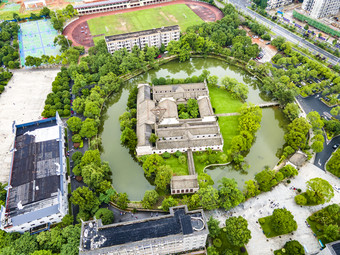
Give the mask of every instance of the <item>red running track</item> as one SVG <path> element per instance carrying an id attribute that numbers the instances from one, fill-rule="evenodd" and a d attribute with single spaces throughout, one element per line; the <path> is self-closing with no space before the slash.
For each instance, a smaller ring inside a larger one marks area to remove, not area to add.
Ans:
<path id="1" fill-rule="evenodd" d="M 178 4 L 186 4 L 199 16 L 205 21 L 214 21 L 219 20 L 223 18 L 223 13 L 217 8 L 213 6 L 206 3 L 188 0 L 176 0 L 174 1 L 157 4 L 126 9 L 107 12 L 96 13 L 82 16 L 77 20 L 71 23 L 64 29 L 63 34 L 68 37 L 68 39 L 72 41 L 74 46 L 83 46 L 87 48 L 94 46 L 93 40 L 88 27 L 86 29 L 87 24 L 87 20 L 98 17 L 105 16 L 122 13 L 130 12 L 164 6 Z M 87 32 L 87 34 L 84 33 Z"/>

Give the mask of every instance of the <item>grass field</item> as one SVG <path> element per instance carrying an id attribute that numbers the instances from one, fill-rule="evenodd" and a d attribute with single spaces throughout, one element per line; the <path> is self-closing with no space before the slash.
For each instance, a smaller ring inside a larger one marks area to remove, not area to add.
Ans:
<path id="1" fill-rule="evenodd" d="M 94 18 L 87 21 L 92 35 L 106 34 L 106 36 L 124 33 L 133 32 L 155 28 L 158 28 L 163 26 L 178 25 L 180 26 L 181 31 L 185 31 L 187 27 L 205 22 L 201 18 L 194 13 L 189 7 L 184 4 L 176 4 L 167 6 L 148 9 L 124 13 L 113 15 Z M 103 39 L 103 36 L 99 37 L 95 37 L 94 40 L 96 42 L 101 39 Z"/>
<path id="2" fill-rule="evenodd" d="M 231 141 L 234 136 L 239 135 L 238 122 L 239 116 L 235 116 L 219 117 L 218 122 L 220 127 L 220 131 L 221 131 L 223 137 L 224 143 L 223 151 L 226 152 L 231 146 Z"/>
<path id="3" fill-rule="evenodd" d="M 169 159 L 165 159 L 165 164 L 170 166 L 173 172 L 173 174 L 177 176 L 182 175 L 187 175 L 189 174 L 187 162 L 186 164 L 180 164 L 177 157 L 172 154 L 170 158 Z M 183 154 L 186 158 L 187 160 L 187 155 L 183 153 Z"/>
<path id="4" fill-rule="evenodd" d="M 238 112 L 238 111 L 242 105 L 242 102 L 238 99 L 233 98 L 231 94 L 229 92 L 222 88 L 220 88 L 216 86 L 209 86 L 209 92 L 211 100 L 212 106 L 214 109 L 215 107 L 215 112 L 216 114 L 225 113 L 229 113 Z"/>

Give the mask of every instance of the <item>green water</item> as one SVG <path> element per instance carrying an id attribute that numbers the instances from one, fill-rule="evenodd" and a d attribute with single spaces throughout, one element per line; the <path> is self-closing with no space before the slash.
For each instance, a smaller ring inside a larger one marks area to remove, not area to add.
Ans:
<path id="1" fill-rule="evenodd" d="M 138 200 L 142 199 L 145 191 L 154 188 L 144 176 L 143 168 L 134 160 L 126 149 L 120 145 L 120 131 L 118 118 L 125 110 L 130 88 L 142 82 L 150 82 L 154 77 L 179 78 L 184 78 L 195 75 L 200 75 L 204 69 L 210 71 L 211 75 L 215 75 L 221 78 L 227 75 L 249 86 L 249 93 L 247 101 L 256 104 L 265 102 L 266 98 L 260 94 L 256 86 L 256 80 L 241 69 L 227 64 L 222 61 L 214 59 L 193 59 L 183 63 L 175 61 L 169 63 L 161 66 L 159 70 L 152 70 L 133 79 L 127 82 L 120 94 L 114 95 L 106 107 L 107 109 L 103 116 L 104 123 L 102 129 L 102 134 L 103 148 L 102 159 L 108 161 L 112 170 L 113 185 L 118 192 L 126 192 L 131 200 Z M 257 137 L 255 142 L 246 158 L 251 167 L 248 169 L 247 174 L 243 174 L 228 167 L 220 167 L 207 171 L 212 177 L 216 183 L 221 177 L 236 178 L 241 188 L 245 180 L 252 179 L 255 173 L 261 170 L 267 165 L 273 167 L 278 160 L 275 155 L 278 148 L 282 146 L 284 142 L 283 137 L 284 132 L 282 127 L 284 124 L 282 113 L 279 109 L 270 108 L 263 110 L 263 116 L 260 129 L 257 133 Z"/>

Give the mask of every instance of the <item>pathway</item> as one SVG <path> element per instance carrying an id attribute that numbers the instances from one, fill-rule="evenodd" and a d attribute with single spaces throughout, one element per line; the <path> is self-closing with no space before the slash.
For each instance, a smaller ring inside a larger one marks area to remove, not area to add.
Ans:
<path id="1" fill-rule="evenodd" d="M 191 149 L 189 149 L 187 150 L 188 160 L 188 165 L 189 175 L 195 175 L 196 171 L 195 173 L 195 167 L 194 163 L 193 154 Z"/>
<path id="2" fill-rule="evenodd" d="M 232 113 L 226 113 L 216 114 L 214 115 L 218 117 L 233 116 L 240 115 L 240 113 L 236 112 Z"/>
<path id="3" fill-rule="evenodd" d="M 282 248 L 287 241 L 291 240 L 297 240 L 308 249 L 308 254 L 314 254 L 318 252 L 320 248 L 318 241 L 314 236 L 312 230 L 306 225 L 305 220 L 313 213 L 321 209 L 330 204 L 336 203 L 340 203 L 340 193 L 335 191 L 330 203 L 316 206 L 300 206 L 295 203 L 294 198 L 297 194 L 297 191 L 293 190 L 292 187 L 301 188 L 304 192 L 306 189 L 306 182 L 312 178 L 320 177 L 328 181 L 333 186 L 338 184 L 338 179 L 331 175 L 324 172 L 320 172 L 319 168 L 310 163 L 308 163 L 299 170 L 299 175 L 292 179 L 290 184 L 282 183 L 276 186 L 272 191 L 263 193 L 256 197 L 250 199 L 231 210 L 227 212 L 223 210 L 218 210 L 206 212 L 208 218 L 212 216 L 220 221 L 221 225 L 224 225 L 226 219 L 232 214 L 232 216 L 243 216 L 248 222 L 248 227 L 251 231 L 252 238 L 246 246 L 249 254 L 256 255 L 265 255 L 273 254 L 273 251 Z M 284 235 L 272 238 L 266 238 L 258 222 L 258 218 L 264 217 L 272 214 L 273 210 L 277 208 L 286 208 L 291 211 L 298 224 L 298 229 L 291 234 Z M 273 206 L 272 202 L 277 206 Z"/>

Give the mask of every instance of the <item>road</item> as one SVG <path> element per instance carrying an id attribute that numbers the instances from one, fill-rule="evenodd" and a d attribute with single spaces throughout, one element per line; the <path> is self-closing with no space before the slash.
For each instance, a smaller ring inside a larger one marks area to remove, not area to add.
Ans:
<path id="1" fill-rule="evenodd" d="M 304 98 L 303 99 L 300 95 L 296 98 L 301 106 L 305 112 L 307 114 L 312 111 L 317 111 L 320 115 L 321 116 L 326 114 L 326 115 L 330 116 L 330 111 L 332 108 L 326 105 L 320 100 L 321 94 L 322 93 L 317 93 L 317 94 Z M 335 118 L 340 119 L 340 115 Z"/>
<path id="2" fill-rule="evenodd" d="M 327 170 L 325 168 L 326 161 L 327 162 L 331 155 L 335 150 L 333 147 L 335 144 L 340 144 L 340 136 L 336 136 L 338 137 L 333 138 L 328 144 L 324 143 L 324 148 L 322 152 L 316 154 L 314 165 L 315 165 L 323 170 Z"/>
<path id="3" fill-rule="evenodd" d="M 287 41 L 289 41 L 294 44 L 298 44 L 301 47 L 307 49 L 311 52 L 315 54 L 317 53 L 326 57 L 328 62 L 334 65 L 338 63 L 340 59 L 328 52 L 318 47 L 302 38 L 295 34 L 264 17 L 246 7 L 251 5 L 245 0 L 230 0 L 228 1 L 234 5 L 245 13 L 254 18 L 260 23 L 271 29 L 277 36 L 281 36 L 285 37 Z M 220 3 L 215 0 L 215 4 L 220 8 L 223 8 L 224 5 Z"/>

